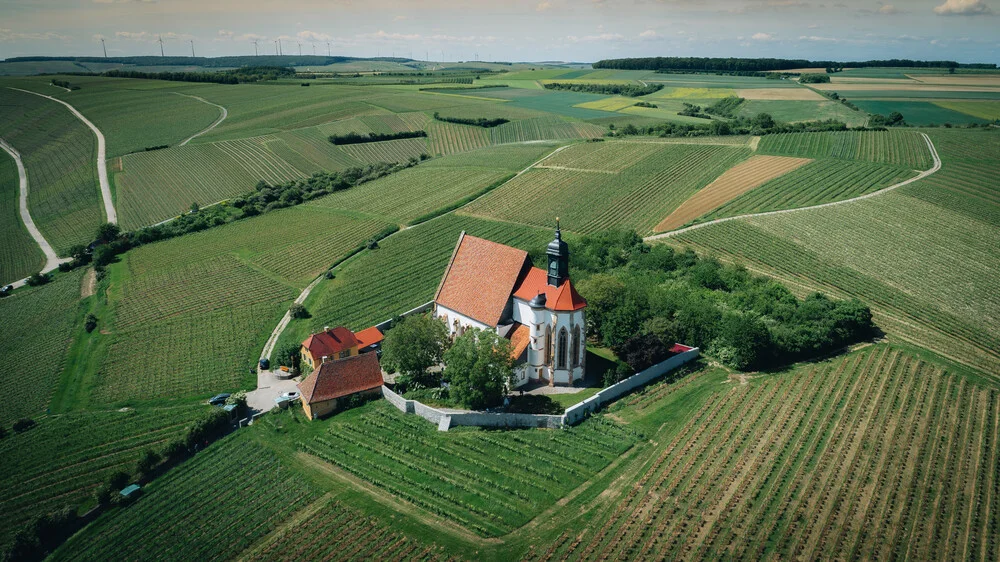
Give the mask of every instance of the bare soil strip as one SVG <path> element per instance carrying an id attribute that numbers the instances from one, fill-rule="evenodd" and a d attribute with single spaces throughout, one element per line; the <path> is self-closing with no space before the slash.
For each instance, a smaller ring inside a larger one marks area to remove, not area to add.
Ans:
<path id="1" fill-rule="evenodd" d="M 112 223 L 117 223 L 117 216 L 112 199 L 106 164 L 106 145 L 105 138 L 98 128 L 71 105 L 59 99 L 46 95 L 31 91 L 18 88 L 8 88 L 15 90 L 35 95 L 46 98 L 66 106 L 71 112 L 94 132 L 98 141 L 98 147 L 96 163 L 100 184 L 101 192 L 104 203 L 107 222 Z"/>
<path id="2" fill-rule="evenodd" d="M 942 166 L 941 160 L 931 139 L 925 134 L 921 133 L 925 140 L 931 153 L 934 163 L 933 167 L 912 178 L 877 191 L 849 199 L 805 207 L 727 217 L 660 234 L 653 235 L 645 238 L 647 242 L 674 236 L 711 225 L 738 219 L 800 212 L 852 203 L 858 201 L 878 196 L 923 179 L 937 172 Z"/>
<path id="3" fill-rule="evenodd" d="M 191 98 L 216 107 L 220 109 L 221 111 L 220 117 L 208 127 L 198 132 L 181 142 L 178 146 L 184 146 L 193 139 L 210 131 L 223 122 L 228 117 L 228 112 L 226 108 L 220 105 L 208 101 L 198 96 L 190 95 L 177 92 L 170 92 L 177 95 Z"/>
<path id="4" fill-rule="evenodd" d="M 692 196 L 655 227 L 654 232 L 665 232 L 679 227 L 719 207 L 745 193 L 813 161 L 813 159 L 757 155 L 725 172 L 709 185 Z"/>

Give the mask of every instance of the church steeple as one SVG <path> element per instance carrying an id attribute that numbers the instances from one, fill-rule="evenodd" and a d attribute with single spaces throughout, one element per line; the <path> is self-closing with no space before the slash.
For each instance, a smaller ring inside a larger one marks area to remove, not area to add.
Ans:
<path id="1" fill-rule="evenodd" d="M 558 287 L 569 277 L 568 272 L 568 264 L 569 252 L 567 244 L 561 238 L 561 234 L 558 217 L 556 220 L 555 239 L 547 245 L 548 267 L 547 273 L 548 277 L 548 285 Z"/>

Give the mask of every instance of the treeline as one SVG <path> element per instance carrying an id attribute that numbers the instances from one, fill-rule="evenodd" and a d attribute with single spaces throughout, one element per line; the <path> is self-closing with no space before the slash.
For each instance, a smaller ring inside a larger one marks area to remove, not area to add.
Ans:
<path id="1" fill-rule="evenodd" d="M 80 86 L 76 85 L 64 80 L 52 79 L 51 84 L 65 89 L 72 90 L 79 90 Z"/>
<path id="2" fill-rule="evenodd" d="M 826 61 L 812 61 L 800 59 L 754 58 L 667 57 L 649 57 L 643 58 L 608 59 L 595 62 L 591 67 L 599 69 L 642 70 L 702 70 L 725 71 L 751 71 L 788 70 L 803 68 L 865 68 L 869 67 L 918 68 L 960 68 L 995 69 L 997 64 L 963 64 L 953 61 L 923 61 L 903 59 L 876 60 L 852 62 Z"/>
<path id="3" fill-rule="evenodd" d="M 716 120 L 703 124 L 687 124 L 664 122 L 642 128 L 630 123 L 620 129 L 610 125 L 607 136 L 619 136 L 650 135 L 664 137 L 684 137 L 746 135 L 761 135 L 796 132 L 816 132 L 849 130 L 845 123 L 831 119 L 830 120 L 790 123 L 785 123 L 774 120 L 770 114 L 760 113 L 751 117 L 737 117 L 728 121 Z"/>
<path id="4" fill-rule="evenodd" d="M 709 114 L 727 118 L 735 118 L 739 109 L 746 100 L 737 96 L 731 96 L 721 99 L 712 105 L 706 108 L 705 112 Z"/>
<path id="5" fill-rule="evenodd" d="M 828 74 L 810 73 L 802 73 L 799 79 L 799 82 L 805 84 L 810 84 L 831 83 L 831 79 Z"/>
<path id="6" fill-rule="evenodd" d="M 663 88 L 662 84 L 643 85 L 629 84 L 605 84 L 583 83 L 556 83 L 544 83 L 545 89 L 562 90 L 609 95 L 619 95 L 629 97 L 637 97 L 653 93 Z"/>
<path id="7" fill-rule="evenodd" d="M 142 79 L 156 79 L 160 80 L 228 84 L 249 83 L 282 78 L 290 78 L 295 76 L 295 70 L 290 67 L 257 66 L 253 67 L 242 67 L 237 69 L 215 72 L 145 72 L 129 70 L 110 70 L 102 73 L 103 76 L 110 77 Z"/>
<path id="8" fill-rule="evenodd" d="M 741 266 L 724 265 L 713 258 L 700 257 L 689 249 L 679 253 L 667 245 L 648 246 L 634 231 L 609 231 L 581 238 L 570 257 L 580 293 L 588 299 L 588 335 L 613 350 L 635 370 L 641 370 L 668 357 L 667 349 L 676 342 L 697 346 L 727 366 L 741 370 L 772 368 L 816 357 L 875 336 L 876 332 L 870 309 L 858 300 L 832 300 L 817 292 L 800 301 L 785 286 L 769 278 L 753 275 Z"/>
<path id="9" fill-rule="evenodd" d="M 406 131 L 391 133 L 380 133 L 374 132 L 365 134 L 365 133 L 350 132 L 344 135 L 331 135 L 328 141 L 336 145 L 344 145 L 364 143 L 413 138 L 426 137 L 427 133 L 423 130 Z"/>
<path id="10" fill-rule="evenodd" d="M 489 128 L 495 127 L 509 122 L 509 120 L 504 118 L 495 118 L 491 119 L 483 117 L 475 118 L 442 117 L 438 112 L 434 112 L 433 118 L 438 121 Z"/>

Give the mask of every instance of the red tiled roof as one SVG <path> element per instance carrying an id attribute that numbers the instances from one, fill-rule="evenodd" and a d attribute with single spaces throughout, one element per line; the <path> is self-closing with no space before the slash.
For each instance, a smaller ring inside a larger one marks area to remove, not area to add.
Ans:
<path id="1" fill-rule="evenodd" d="M 676 343 L 668 350 L 672 353 L 678 354 L 686 352 L 691 350 L 694 348 L 688 346 Z"/>
<path id="2" fill-rule="evenodd" d="M 530 328 L 523 324 L 518 324 L 516 328 L 508 335 L 511 343 L 511 357 L 515 360 L 517 360 L 527 348 L 530 342 Z"/>
<path id="3" fill-rule="evenodd" d="M 358 341 L 353 332 L 345 327 L 339 326 L 332 329 L 311 335 L 303 342 L 303 346 L 308 350 L 316 360 L 324 356 L 333 358 L 341 352 L 358 345 Z"/>
<path id="4" fill-rule="evenodd" d="M 371 327 L 354 334 L 358 342 L 359 347 L 364 348 L 381 342 L 385 337 L 377 327 Z"/>
<path id="5" fill-rule="evenodd" d="M 497 243 L 468 235 L 462 234 L 435 298 L 436 303 L 490 326 L 496 326 L 508 302 L 519 277 L 529 261 L 528 252 Z"/>
<path id="6" fill-rule="evenodd" d="M 330 400 L 372 389 L 377 388 L 383 384 L 382 373 L 376 353 L 365 353 L 340 360 L 324 363 L 304 380 L 297 385 L 305 402 L 309 404 Z"/>
<path id="7" fill-rule="evenodd" d="M 536 267 L 532 267 L 514 292 L 514 296 L 525 301 L 530 301 L 540 293 L 544 293 L 546 297 L 546 308 L 555 311 L 575 311 L 587 306 L 586 300 L 577 293 L 570 280 L 566 280 L 558 287 L 549 286 L 546 271 Z"/>

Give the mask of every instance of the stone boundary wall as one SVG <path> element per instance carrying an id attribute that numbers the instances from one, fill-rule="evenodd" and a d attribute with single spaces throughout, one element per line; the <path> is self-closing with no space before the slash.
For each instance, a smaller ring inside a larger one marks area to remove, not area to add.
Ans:
<path id="1" fill-rule="evenodd" d="M 538 428 L 560 428 L 563 424 L 563 415 L 545 415 L 502 413 L 474 412 L 446 412 L 426 405 L 418 401 L 405 399 L 384 385 L 381 387 L 383 397 L 401 412 L 417 415 L 438 426 L 439 430 L 446 431 L 452 427 L 459 426 Z"/>
<path id="2" fill-rule="evenodd" d="M 401 314 L 400 316 L 405 317 L 415 314 L 419 314 L 430 310 L 433 306 L 433 301 L 430 301 Z M 375 326 L 378 330 L 384 333 L 386 329 L 392 324 L 392 318 L 391 318 L 376 325 Z"/>
<path id="3" fill-rule="evenodd" d="M 680 353 L 668 359 L 602 390 L 594 395 L 566 409 L 563 416 L 565 425 L 575 425 L 597 410 L 603 405 L 635 389 L 640 387 L 661 376 L 697 358 L 700 352 L 699 348 L 693 348 L 688 351 Z"/>

